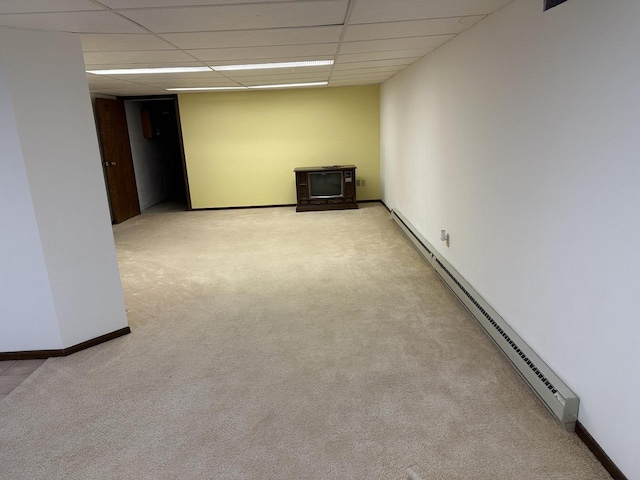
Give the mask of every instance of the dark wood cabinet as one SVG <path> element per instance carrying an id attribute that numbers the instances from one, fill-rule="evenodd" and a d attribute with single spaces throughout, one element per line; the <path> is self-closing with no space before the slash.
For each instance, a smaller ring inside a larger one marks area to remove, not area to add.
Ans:
<path id="1" fill-rule="evenodd" d="M 302 167 L 294 169 L 296 180 L 297 204 L 296 212 L 308 211 L 348 209 L 357 209 L 356 196 L 356 165 L 334 165 L 332 166 L 310 167 Z"/>

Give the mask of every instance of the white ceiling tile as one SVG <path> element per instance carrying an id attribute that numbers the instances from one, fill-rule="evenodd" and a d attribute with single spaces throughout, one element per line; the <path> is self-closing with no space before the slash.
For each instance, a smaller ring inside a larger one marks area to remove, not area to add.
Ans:
<path id="1" fill-rule="evenodd" d="M 209 31 L 312 26 L 342 24 L 346 13 L 348 0 L 321 0 L 315 1 L 229 5 L 183 8 L 157 8 L 121 10 L 122 14 L 157 33 Z"/>
<path id="2" fill-rule="evenodd" d="M 160 36 L 182 49 L 194 49 L 280 45 L 298 45 L 318 43 L 335 43 L 339 42 L 342 26 L 323 26 L 318 27 L 271 29 L 239 31 L 197 32 L 165 34 Z"/>
<path id="3" fill-rule="evenodd" d="M 389 76 L 399 72 L 396 70 L 390 70 L 382 71 L 378 70 L 374 71 L 369 71 L 366 69 L 361 70 L 341 71 L 334 71 L 330 77 L 336 79 L 340 78 L 353 77 L 376 77 Z"/>
<path id="4" fill-rule="evenodd" d="M 32 13 L 81 11 L 96 10 L 104 10 L 103 7 L 89 0 L 2 0 L 0 3 L 0 14 L 11 13 Z"/>
<path id="5" fill-rule="evenodd" d="M 176 62 L 194 60 L 184 52 L 179 50 L 170 50 L 168 51 L 132 51 L 110 52 L 86 52 L 84 55 L 86 64 L 104 64 L 117 63 L 122 64 L 141 63 L 146 62 L 162 64 L 172 64 Z"/>
<path id="6" fill-rule="evenodd" d="M 350 41 L 373 40 L 388 38 L 397 38 L 417 36 L 452 34 L 457 34 L 484 18 L 484 14 L 475 16 L 459 17 L 418 20 L 352 25 L 347 27 L 343 41 Z"/>
<path id="7" fill-rule="evenodd" d="M 109 93 L 117 95 L 136 94 L 144 94 L 145 92 L 158 93 L 164 88 L 146 85 L 137 83 L 127 82 L 115 79 L 103 79 L 98 82 L 89 82 L 92 93 Z"/>
<path id="8" fill-rule="evenodd" d="M 92 12 L 41 13 L 23 14 L 0 15 L 0 26 L 15 27 L 35 29 L 82 33 L 135 33 L 146 32 L 141 28 L 128 20 L 108 11 L 94 11 Z"/>
<path id="9" fill-rule="evenodd" d="M 87 80 L 90 86 L 120 85 L 120 84 L 125 86 L 133 82 L 128 82 L 114 79 L 109 77 L 87 74 Z"/>
<path id="10" fill-rule="evenodd" d="M 372 72 L 370 73 L 379 72 L 385 73 L 390 72 L 397 72 L 401 70 L 406 67 L 404 65 L 386 66 L 374 67 L 370 67 L 360 68 L 352 66 L 354 65 L 361 65 L 358 63 L 354 64 L 339 64 L 335 65 L 333 72 L 334 75 L 343 73 L 348 74 L 348 73 L 365 72 Z"/>
<path id="11" fill-rule="evenodd" d="M 389 59 L 403 59 L 408 58 L 413 59 L 417 59 L 427 54 L 427 53 L 433 49 L 413 49 L 409 50 L 388 51 L 380 52 L 375 52 L 351 54 L 340 54 L 337 59 L 336 63 L 366 62 L 367 61 Z"/>
<path id="12" fill-rule="evenodd" d="M 137 87 L 133 86 L 134 87 L 128 87 L 120 88 L 122 87 L 110 88 L 109 87 L 98 89 L 93 93 L 107 95 L 117 96 L 121 97 L 136 96 L 159 95 L 169 95 L 173 93 L 162 89 L 149 86 L 141 86 Z"/>
<path id="13" fill-rule="evenodd" d="M 351 42 L 344 42 L 341 46 L 340 54 L 344 54 L 370 52 L 376 52 L 411 49 L 432 49 L 441 45 L 445 42 L 454 37 L 454 35 L 434 35 L 436 36 L 414 37 L 378 40 L 374 40 Z"/>
<path id="14" fill-rule="evenodd" d="M 357 0 L 350 18 L 350 24 L 372 23 L 446 17 L 456 17 L 472 15 L 483 15 L 488 14 L 507 4 L 510 0 L 380 0 Z"/>
<path id="15" fill-rule="evenodd" d="M 228 79 L 212 81 L 213 80 L 202 81 L 198 81 L 194 79 L 184 79 L 171 82 L 165 81 L 157 81 L 154 79 L 146 82 L 147 84 L 161 88 L 190 88 L 217 87 L 238 86 L 238 83 Z"/>
<path id="16" fill-rule="evenodd" d="M 328 82 L 328 75 L 323 77 L 299 77 L 295 78 L 291 77 L 276 78 L 268 77 L 260 79 L 260 78 L 250 80 L 242 81 L 243 85 L 249 86 L 264 85 L 295 83 Z"/>
<path id="17" fill-rule="evenodd" d="M 365 68 L 373 67 L 400 66 L 407 66 L 415 62 L 417 60 L 414 58 L 403 58 L 399 59 L 377 60 L 370 61 L 360 62 L 355 62 L 340 64 L 336 64 L 335 69 L 339 69 L 342 67 L 346 69 Z"/>
<path id="18" fill-rule="evenodd" d="M 324 56 L 292 57 L 265 57 L 258 60 L 252 59 L 243 59 L 223 60 L 212 62 L 204 62 L 208 65 L 228 65 L 252 63 L 269 63 L 292 62 L 311 60 L 332 60 L 334 56 L 328 56 Z"/>
<path id="19" fill-rule="evenodd" d="M 330 81 L 328 86 L 331 87 L 357 86 L 370 85 L 377 85 L 381 84 L 384 80 L 345 80 L 343 81 Z"/>
<path id="20" fill-rule="evenodd" d="M 122 86 L 126 86 L 130 84 L 138 84 L 135 82 L 131 82 L 118 79 L 111 77 L 96 75 L 88 74 L 87 76 L 88 82 L 92 85 L 101 85 Z"/>
<path id="21" fill-rule="evenodd" d="M 321 81 L 326 81 L 329 77 L 329 72 L 322 73 L 309 73 L 291 74 L 269 75 L 255 75 L 240 77 L 232 77 L 233 80 L 244 84 L 250 82 L 281 81 L 288 79 L 297 81 L 300 80 L 310 81 L 314 80 Z"/>
<path id="22" fill-rule="evenodd" d="M 84 34 L 81 36 L 83 52 L 110 51 L 126 51 L 161 50 L 167 50 L 175 48 L 169 43 L 152 34 Z"/>
<path id="23" fill-rule="evenodd" d="M 192 73 L 187 77 L 183 77 L 179 74 L 155 74 L 113 75 L 90 75 L 94 77 L 108 78 L 137 83 L 162 83 L 166 82 L 170 83 L 179 81 L 180 80 L 200 82 L 223 82 L 229 80 L 216 72 L 203 72 L 201 73 Z"/>
<path id="24" fill-rule="evenodd" d="M 343 82 L 355 80 L 362 81 L 381 81 L 391 77 L 394 74 L 384 74 L 386 75 L 365 76 L 365 75 L 361 76 L 357 76 L 331 77 L 330 82 Z"/>
<path id="25" fill-rule="evenodd" d="M 168 64 L 148 63 L 113 63 L 103 64 L 89 63 L 85 62 L 85 66 L 86 70 L 115 69 L 149 68 L 160 67 L 166 67 Z M 190 62 L 172 62 L 170 66 L 177 67 L 205 66 L 202 62 L 196 61 Z"/>
<path id="26" fill-rule="evenodd" d="M 110 75 L 110 77 L 133 81 L 140 83 L 144 83 L 152 79 L 155 81 L 165 81 L 169 82 L 181 80 L 208 81 L 223 81 L 227 80 L 226 77 L 215 71 L 211 71 L 207 72 L 180 73 L 158 74 L 154 74 L 150 75 L 146 74 L 122 75 Z"/>
<path id="27" fill-rule="evenodd" d="M 291 2 L 297 0 L 100 0 L 106 5 L 111 8 L 118 9 L 156 7 L 169 7 L 192 6 L 217 5 L 225 4 L 256 3 L 283 2 Z"/>
<path id="28" fill-rule="evenodd" d="M 220 60 L 249 60 L 254 61 L 263 58 L 280 58 L 301 57 L 334 56 L 336 52 L 338 44 L 318 44 L 314 45 L 306 45 L 302 46 L 298 45 L 255 47 L 226 48 L 218 49 L 187 50 L 189 54 L 202 61 L 213 62 Z"/>
<path id="29" fill-rule="evenodd" d="M 329 75 L 331 68 L 330 66 L 321 66 L 317 67 L 306 67 L 284 68 L 253 70 L 228 71 L 222 72 L 227 77 L 237 79 L 249 78 L 258 76 L 262 77 L 266 76 L 299 75 Z"/>

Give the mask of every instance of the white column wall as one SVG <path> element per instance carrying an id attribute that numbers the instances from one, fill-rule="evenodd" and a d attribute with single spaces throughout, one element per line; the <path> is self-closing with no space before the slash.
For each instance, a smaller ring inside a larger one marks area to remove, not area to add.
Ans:
<path id="1" fill-rule="evenodd" d="M 2 63 L 0 61 L 0 218 L 2 222 L 0 237 L 0 352 L 40 349 L 63 348 L 61 340 L 41 244 L 25 168 L 12 105 Z"/>
<path id="2" fill-rule="evenodd" d="M 640 339 L 637 298 L 640 281 L 640 173 L 640 1 L 570 0 L 543 14 L 540 0 L 515 0 L 384 84 L 381 91 L 381 170 L 384 200 L 390 208 L 397 208 L 483 296 L 581 398 L 580 420 L 629 478 L 640 478 L 640 458 L 637 454 L 637 432 L 640 428 L 640 365 L 636 353 Z M 451 236 L 449 249 L 439 239 L 440 229 L 447 229 Z"/>
<path id="3" fill-rule="evenodd" d="M 110 221 L 97 141 L 79 37 L 68 34 L 0 29 L 0 57 L 5 79 L 4 85 L 11 101 L 23 164 L 19 168 L 26 172 L 28 187 L 24 183 L 13 186 L 23 198 L 28 191 L 39 235 L 40 249 L 35 241 L 23 245 L 24 252 L 32 256 L 36 264 L 31 276 L 46 267 L 57 323 L 58 335 L 49 335 L 50 345 L 34 344 L 34 337 L 20 334 L 4 339 L 2 351 L 28 350 L 67 347 L 125 327 L 127 323 Z M 21 322 L 21 311 L 31 308 L 18 303 L 18 297 L 6 296 L 4 290 L 0 295 L 0 302 L 12 305 L 13 317 L 2 322 Z M 17 265 L 3 274 L 8 279 L 22 274 Z M 2 191 L 3 209 L 14 203 L 8 192 Z M 23 295 L 30 295 L 31 284 L 19 287 Z M 11 125 L 2 125 L 2 136 L 10 135 Z M 24 241 L 31 240 L 32 232 L 24 231 Z M 20 179 L 20 174 L 13 172 L 14 178 Z M 21 243 L 23 238 L 16 238 L 15 243 Z"/>

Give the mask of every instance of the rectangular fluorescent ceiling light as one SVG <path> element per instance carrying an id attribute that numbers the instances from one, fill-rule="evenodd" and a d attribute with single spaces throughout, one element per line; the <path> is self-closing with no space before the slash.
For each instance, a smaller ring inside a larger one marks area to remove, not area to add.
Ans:
<path id="1" fill-rule="evenodd" d="M 291 84 L 280 84 L 270 85 L 250 86 L 247 88 L 253 89 L 257 89 L 280 88 L 285 88 L 300 87 L 321 86 L 328 84 L 327 80 L 322 82 L 297 83 Z"/>
<path id="2" fill-rule="evenodd" d="M 172 91 L 200 91 L 223 90 L 245 90 L 248 88 L 243 86 L 232 86 L 228 87 L 199 87 L 177 88 L 169 88 L 165 90 Z"/>
<path id="3" fill-rule="evenodd" d="M 295 62 L 273 63 L 252 64 L 236 65 L 231 65 L 211 66 L 212 69 L 216 71 L 252 70 L 259 69 L 293 68 L 298 67 L 303 67 L 324 66 L 333 65 L 334 61 L 332 60 L 319 60 L 317 61 L 301 61 Z"/>
<path id="4" fill-rule="evenodd" d="M 139 74 L 153 74 L 176 73 L 186 73 L 207 72 L 211 72 L 211 67 L 162 67 L 160 68 L 143 68 L 100 70 L 87 70 L 88 73 L 99 75 L 116 75 Z"/>

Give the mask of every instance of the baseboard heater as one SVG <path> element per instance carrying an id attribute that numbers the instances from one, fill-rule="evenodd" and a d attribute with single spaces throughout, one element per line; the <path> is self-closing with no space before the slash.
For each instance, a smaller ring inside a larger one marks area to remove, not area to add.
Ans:
<path id="1" fill-rule="evenodd" d="M 564 426 L 569 431 L 574 431 L 578 417 L 579 399 L 498 314 L 430 244 L 415 229 L 397 210 L 392 209 L 391 216 L 408 238 L 439 275 L 457 298 L 484 329 L 490 337 L 547 408 Z"/>

